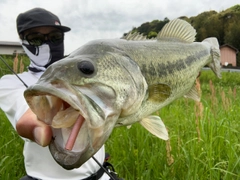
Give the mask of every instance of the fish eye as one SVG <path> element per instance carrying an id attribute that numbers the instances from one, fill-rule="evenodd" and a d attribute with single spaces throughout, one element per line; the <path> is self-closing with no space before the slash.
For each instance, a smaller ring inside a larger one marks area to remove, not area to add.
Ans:
<path id="1" fill-rule="evenodd" d="M 90 61 L 89 61 L 83 60 L 85 61 L 81 61 L 77 63 L 77 67 L 78 69 L 81 73 L 83 75 L 86 77 L 90 77 L 95 74 L 95 68 L 94 64 Z"/>

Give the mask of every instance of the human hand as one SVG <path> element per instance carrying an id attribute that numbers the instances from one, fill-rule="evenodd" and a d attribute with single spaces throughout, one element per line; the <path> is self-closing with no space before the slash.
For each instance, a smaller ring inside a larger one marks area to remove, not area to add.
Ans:
<path id="1" fill-rule="evenodd" d="M 51 127 L 43 122 L 38 120 L 37 116 L 30 110 L 32 109 L 28 109 L 22 116 L 18 121 L 16 125 L 16 129 L 19 135 L 21 136 L 29 139 L 44 147 L 45 146 L 49 145 L 50 142 L 52 138 L 52 131 Z"/>

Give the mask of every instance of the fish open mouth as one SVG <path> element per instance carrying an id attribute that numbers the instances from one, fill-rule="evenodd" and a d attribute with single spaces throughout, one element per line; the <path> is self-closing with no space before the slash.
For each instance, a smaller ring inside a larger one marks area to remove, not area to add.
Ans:
<path id="1" fill-rule="evenodd" d="M 80 130 L 85 120 L 85 119 L 81 114 L 80 112 L 76 110 L 66 102 L 64 101 L 62 101 L 62 109 L 59 111 L 57 113 L 53 118 L 51 125 L 53 129 L 53 139 L 54 139 L 58 142 L 59 145 L 62 140 L 62 147 L 66 149 L 67 150 L 72 151 L 74 146 Z M 58 139 L 59 135 L 60 134 L 61 139 Z M 61 133 L 57 132 L 60 130 Z"/>
<path id="2" fill-rule="evenodd" d="M 80 130 L 86 129 L 85 119 L 82 112 L 79 108 L 75 108 L 69 103 L 58 97 L 49 94 L 43 95 L 27 97 L 29 98 L 30 107 L 40 120 L 51 126 L 53 131 L 53 137 L 54 143 L 56 143 L 59 150 L 65 149 L 65 150 L 77 152 L 81 151 L 86 144 L 84 140 L 85 133 L 81 137 Z M 38 106 L 33 106 L 38 103 Z"/>
<path id="3" fill-rule="evenodd" d="M 100 149 L 112 130 L 113 126 L 109 128 L 104 128 L 107 118 L 111 117 L 116 120 L 119 115 L 119 112 L 115 113 L 111 106 L 105 102 L 115 102 L 115 92 L 109 88 L 106 88 L 111 92 L 109 98 L 105 101 L 101 99 L 105 95 L 99 96 L 94 91 L 89 91 L 81 87 L 71 86 L 63 83 L 59 84 L 36 84 L 28 88 L 24 93 L 25 98 L 32 111 L 37 115 L 38 119 L 44 122 L 52 127 L 53 137 L 49 147 L 51 153 L 56 162 L 66 169 L 78 168 Z M 102 91 L 97 91 L 98 93 Z"/>
<path id="4" fill-rule="evenodd" d="M 86 116 L 88 119 L 84 106 L 80 106 L 81 102 L 74 100 L 75 96 L 70 98 L 58 91 L 54 91 L 54 96 L 51 89 L 45 87 L 42 91 L 32 89 L 28 91 L 25 91 L 25 97 L 29 105 L 33 112 L 37 115 L 39 119 L 52 127 L 53 138 L 49 146 L 50 151 L 52 155 L 56 162 L 66 169 L 72 169 L 79 166 L 87 160 L 87 158 L 83 157 L 85 152 L 89 151 L 89 147 L 92 147 L 90 139 L 89 141 L 88 124 L 86 121 Z M 93 154 L 92 148 L 90 148 L 90 152 Z"/>
<path id="5" fill-rule="evenodd" d="M 57 151 L 66 153 L 75 152 L 80 152 L 84 151 L 89 146 L 87 129 L 88 126 L 86 120 L 88 117 L 86 108 L 81 104 L 85 104 L 82 101 L 86 100 L 86 98 L 82 93 L 81 95 L 77 94 L 72 90 L 70 96 L 69 88 L 59 88 L 43 86 L 39 85 L 36 85 L 25 91 L 24 95 L 29 105 L 33 112 L 37 115 L 39 119 L 52 127 L 53 135 L 53 142 Z"/>

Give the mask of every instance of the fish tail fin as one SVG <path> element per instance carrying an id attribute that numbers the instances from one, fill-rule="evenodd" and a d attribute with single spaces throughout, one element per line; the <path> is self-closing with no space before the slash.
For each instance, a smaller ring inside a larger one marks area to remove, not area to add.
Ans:
<path id="1" fill-rule="evenodd" d="M 209 44 L 210 44 L 211 48 L 212 62 L 207 65 L 213 70 L 213 72 L 218 76 L 216 77 L 221 78 L 221 66 L 220 62 L 221 62 L 220 56 L 220 52 L 219 45 L 217 38 L 211 37 L 212 38 L 208 38 L 202 41 L 205 42 Z"/>

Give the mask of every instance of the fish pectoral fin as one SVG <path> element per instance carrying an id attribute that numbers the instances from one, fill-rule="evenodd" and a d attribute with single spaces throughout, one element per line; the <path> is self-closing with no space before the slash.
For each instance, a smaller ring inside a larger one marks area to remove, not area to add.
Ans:
<path id="1" fill-rule="evenodd" d="M 162 102 L 166 100 L 171 94 L 171 89 L 168 85 L 164 84 L 153 84 L 155 85 L 150 85 L 148 91 L 149 91 L 149 95 L 148 100 L 156 102 Z"/>
<path id="2" fill-rule="evenodd" d="M 163 40 L 164 41 L 178 41 L 182 42 L 191 43 L 195 41 L 196 31 L 191 25 L 191 24 L 186 21 L 180 19 L 176 19 L 167 23 L 158 34 L 157 36 L 157 40 L 159 41 Z"/>
<path id="3" fill-rule="evenodd" d="M 200 96 L 197 90 L 195 85 L 194 85 L 187 94 L 184 95 L 185 98 L 189 98 L 194 100 L 195 101 L 199 102 L 200 100 Z"/>
<path id="4" fill-rule="evenodd" d="M 159 116 L 149 116 L 145 118 L 143 118 L 140 122 L 140 124 L 151 133 L 159 138 L 164 140 L 168 140 L 169 139 L 168 132 L 164 124 Z"/>

